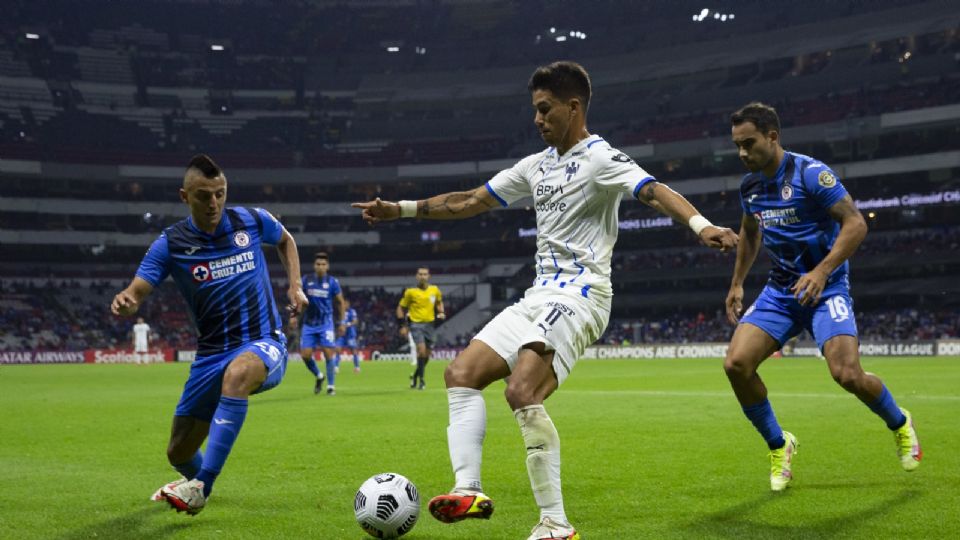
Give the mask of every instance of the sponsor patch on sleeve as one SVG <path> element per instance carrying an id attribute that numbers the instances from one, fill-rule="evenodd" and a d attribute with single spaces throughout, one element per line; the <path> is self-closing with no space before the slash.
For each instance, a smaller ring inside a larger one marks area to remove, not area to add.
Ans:
<path id="1" fill-rule="evenodd" d="M 822 186 L 826 188 L 831 188 L 835 186 L 837 182 L 836 178 L 830 171 L 824 170 L 819 174 L 818 179 L 818 183 Z"/>

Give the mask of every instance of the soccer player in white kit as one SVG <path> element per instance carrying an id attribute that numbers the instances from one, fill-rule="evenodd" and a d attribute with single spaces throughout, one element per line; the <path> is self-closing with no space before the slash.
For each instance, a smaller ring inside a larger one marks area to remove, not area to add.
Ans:
<path id="1" fill-rule="evenodd" d="M 467 518 L 490 518 L 494 503 L 482 490 L 480 476 L 486 416 L 482 390 L 492 382 L 508 377 L 505 398 L 517 419 L 527 452 L 526 462 L 531 486 L 542 517 L 528 539 L 579 539 L 580 535 L 566 518 L 561 492 L 559 435 L 543 404 L 566 378 L 586 347 L 600 337 L 607 325 L 611 307 L 610 261 L 618 230 L 617 208 L 624 193 L 683 223 L 688 223 L 704 245 L 725 250 L 736 247 L 738 236 L 730 229 L 713 226 L 682 196 L 656 181 L 629 157 L 586 129 L 586 115 L 591 93 L 589 76 L 578 63 L 558 62 L 536 69 L 528 84 L 535 113 L 534 122 L 549 148 L 527 157 L 472 191 L 449 193 L 418 201 L 354 203 L 369 224 L 401 218 L 462 219 L 533 196 L 537 225 L 536 278 L 522 300 L 495 316 L 444 371 L 449 403 L 448 445 L 456 482 L 453 492 L 433 498 L 428 505 L 432 516 L 448 524 Z"/>
<path id="2" fill-rule="evenodd" d="M 137 364 L 142 362 L 142 361 L 139 355 L 142 353 L 147 353 L 149 349 L 148 344 L 148 338 L 150 330 L 150 326 L 146 323 L 142 317 L 138 317 L 137 322 L 133 327 L 134 341 L 134 350 Z"/>

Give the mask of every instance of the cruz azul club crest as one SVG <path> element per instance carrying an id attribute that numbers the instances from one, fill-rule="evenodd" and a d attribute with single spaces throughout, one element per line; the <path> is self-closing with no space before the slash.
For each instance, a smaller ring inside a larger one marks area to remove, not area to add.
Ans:
<path id="1" fill-rule="evenodd" d="M 250 245 L 250 237 L 248 233 L 244 231 L 237 231 L 233 237 L 233 242 L 236 247 L 240 248 L 244 248 Z"/>

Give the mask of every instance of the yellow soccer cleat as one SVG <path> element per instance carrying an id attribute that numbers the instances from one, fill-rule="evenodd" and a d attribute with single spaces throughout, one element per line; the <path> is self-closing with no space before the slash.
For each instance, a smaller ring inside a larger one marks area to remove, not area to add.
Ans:
<path id="1" fill-rule="evenodd" d="M 783 436 L 786 444 L 781 448 L 769 451 L 771 469 L 770 476 L 771 490 L 775 492 L 784 491 L 792 479 L 792 460 L 798 449 L 798 442 L 796 437 L 791 433 L 784 431 Z"/>
<path id="2" fill-rule="evenodd" d="M 453 523 L 469 518 L 489 519 L 494 509 L 493 501 L 482 492 L 476 491 L 454 489 L 451 493 L 434 497 L 428 502 L 428 508 L 432 516 L 443 523 Z"/>
<path id="3" fill-rule="evenodd" d="M 900 411 L 906 416 L 906 421 L 903 426 L 894 431 L 894 436 L 897 447 L 897 453 L 900 459 L 901 465 L 904 470 L 909 472 L 918 468 L 922 457 L 922 451 L 919 440 L 916 433 L 911 414 L 906 409 L 900 408 Z"/>
<path id="4" fill-rule="evenodd" d="M 580 535 L 570 524 L 562 525 L 548 517 L 544 517 L 532 530 L 528 540 L 580 540 Z"/>

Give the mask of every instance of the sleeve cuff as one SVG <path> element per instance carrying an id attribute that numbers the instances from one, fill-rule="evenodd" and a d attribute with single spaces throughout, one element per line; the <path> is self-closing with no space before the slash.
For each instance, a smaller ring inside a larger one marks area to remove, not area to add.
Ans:
<path id="1" fill-rule="evenodd" d="M 633 197 L 637 200 L 639 197 L 639 192 L 648 182 L 655 181 L 655 177 L 649 176 L 638 182 L 633 191 Z"/>
<path id="2" fill-rule="evenodd" d="M 507 207 L 508 203 L 496 193 L 488 181 L 485 186 L 489 193 L 500 203 L 502 207 Z"/>

